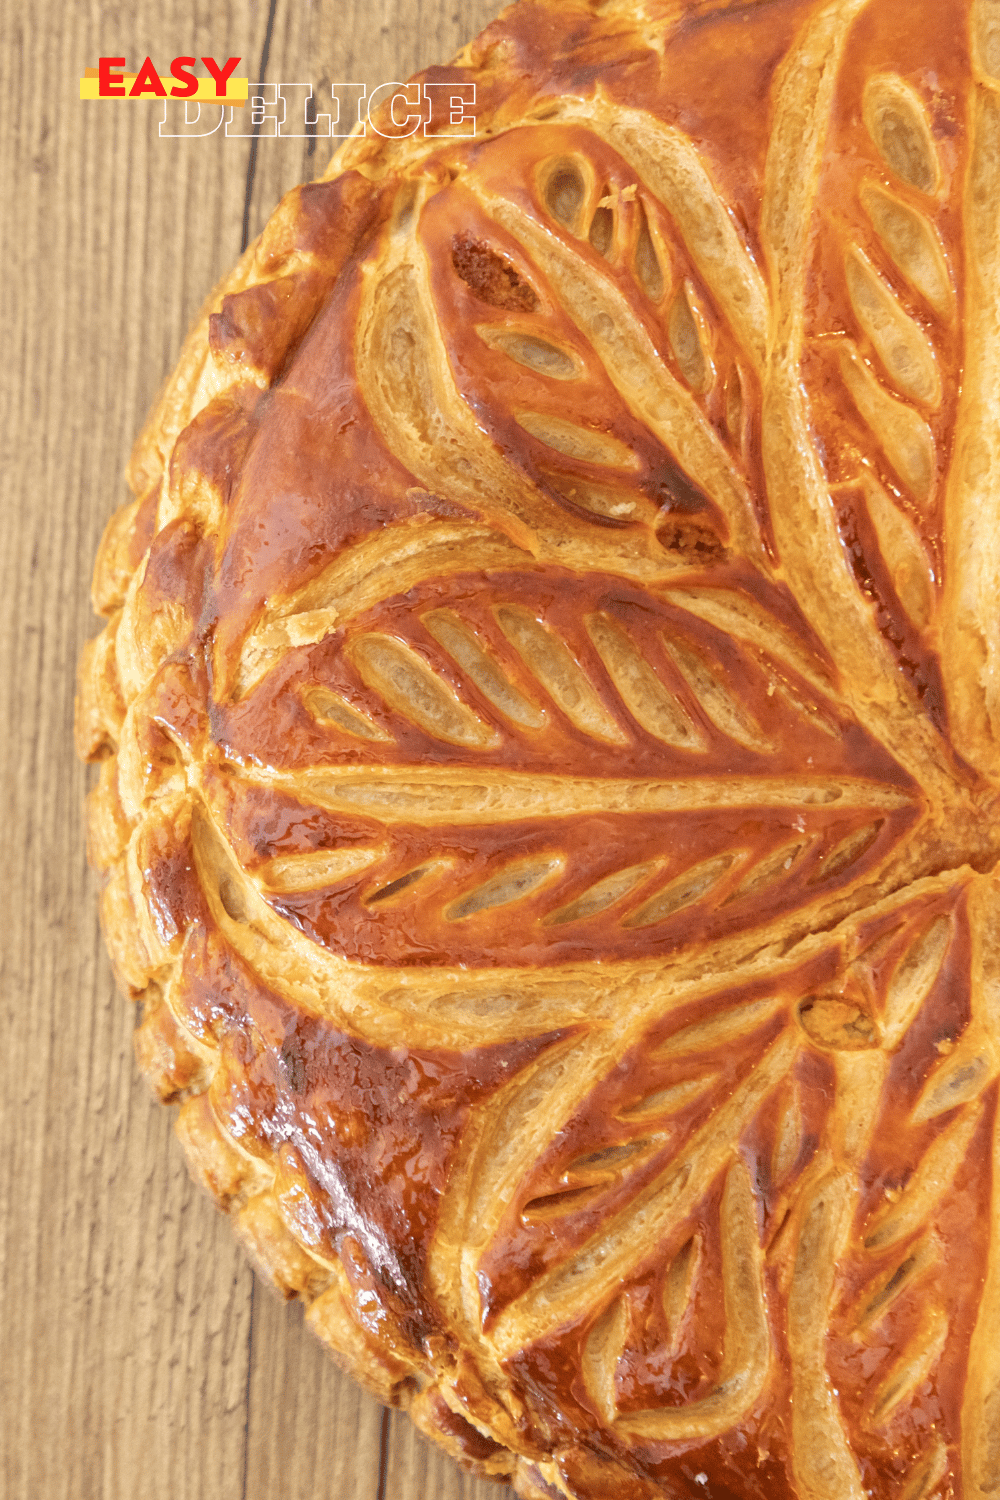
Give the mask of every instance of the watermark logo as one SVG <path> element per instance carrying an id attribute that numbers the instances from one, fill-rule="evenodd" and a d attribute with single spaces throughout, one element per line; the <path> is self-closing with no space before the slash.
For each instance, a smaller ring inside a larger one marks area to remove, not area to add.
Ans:
<path id="1" fill-rule="evenodd" d="M 190 126 L 186 109 L 183 127 L 178 129 L 180 110 L 173 111 L 174 124 L 171 128 L 166 108 L 159 134 L 210 134 L 222 128 L 227 136 L 255 135 L 259 138 L 317 137 L 338 139 L 371 133 L 388 138 L 406 138 L 420 132 L 426 137 L 474 136 L 476 91 L 473 83 L 381 83 L 369 92 L 362 83 L 332 83 L 329 102 L 316 100 L 310 83 L 251 83 L 247 108 L 240 117 L 233 110 L 216 112 L 214 120 L 204 118 L 214 112 L 202 109 L 196 126 Z"/>
<path id="2" fill-rule="evenodd" d="M 97 68 L 88 67 L 80 81 L 80 99 L 155 99 L 163 102 L 158 134 L 164 138 L 201 138 L 221 133 L 227 137 L 336 139 L 371 133 L 388 138 L 405 138 L 421 132 L 424 137 L 473 137 L 476 133 L 476 84 L 457 82 L 412 83 L 386 82 L 369 90 L 364 83 L 332 83 L 329 99 L 315 97 L 311 83 L 254 83 L 233 74 L 241 59 L 229 57 L 223 65 L 208 57 L 201 58 L 210 76 L 201 78 L 191 71 L 196 61 L 192 56 L 172 59 L 169 74 L 160 74 L 148 56 L 137 73 L 126 72 L 124 57 L 101 57 Z"/>
<path id="3" fill-rule="evenodd" d="M 192 71 L 196 64 L 195 56 L 179 56 L 171 60 L 169 75 L 160 75 L 150 56 L 146 57 L 137 73 L 125 73 L 126 57 L 101 57 L 97 68 L 87 67 L 80 81 L 80 99 L 170 99 L 188 101 L 208 101 L 243 106 L 248 98 L 249 80 L 232 76 L 241 59 L 232 56 L 221 65 L 208 55 L 201 58 L 210 76 L 200 78 Z"/>

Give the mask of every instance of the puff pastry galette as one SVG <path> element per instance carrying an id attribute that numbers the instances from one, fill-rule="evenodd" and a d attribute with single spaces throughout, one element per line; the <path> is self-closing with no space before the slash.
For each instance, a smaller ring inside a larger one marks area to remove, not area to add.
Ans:
<path id="1" fill-rule="evenodd" d="M 1000 1496 L 1000 819 L 1000 2 L 865 0 L 523 0 L 429 83 L 475 85 L 477 136 L 353 138 L 326 179 L 291 193 L 194 330 L 130 466 L 136 500 L 112 519 L 96 566 L 95 601 L 109 622 L 84 656 L 79 712 L 80 751 L 102 763 L 90 804 L 91 857 L 105 875 L 103 920 L 121 984 L 142 1001 L 138 1060 L 177 1118 L 191 1164 L 280 1289 L 304 1298 L 314 1330 L 359 1379 L 480 1473 L 510 1479 L 524 1498 L 898 1500 Z"/>

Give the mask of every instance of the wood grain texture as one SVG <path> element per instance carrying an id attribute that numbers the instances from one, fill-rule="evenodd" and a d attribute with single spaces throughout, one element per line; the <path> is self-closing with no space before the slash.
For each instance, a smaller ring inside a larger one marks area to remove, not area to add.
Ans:
<path id="1" fill-rule="evenodd" d="M 313 1500 L 378 1500 L 383 1420 L 382 1408 L 338 1371 L 304 1323 L 300 1306 L 286 1306 L 259 1281 L 254 1287 L 247 1430 L 245 1500 L 266 1500 L 287 1494 Z"/>
<path id="2" fill-rule="evenodd" d="M 241 55 L 240 73 L 283 82 L 383 82 L 450 55 L 500 9 L 492 0 L 380 0 L 376 5 L 145 0 L 136 7 L 0 0 L 0 162 L 4 358 L 0 362 L 0 720 L 3 724 L 3 816 L 9 851 L 0 868 L 0 992 L 5 1028 L 1 1098 L 4 1149 L 0 1154 L 0 1495 L 14 1500 L 320 1500 L 475 1500 L 510 1492 L 465 1478 L 393 1416 L 384 1434 L 381 1410 L 328 1363 L 293 1309 L 283 1309 L 255 1284 L 226 1224 L 190 1183 L 166 1113 L 137 1081 L 131 1046 L 132 1014 L 115 989 L 97 929 L 96 883 L 85 867 L 81 810 L 87 775 L 73 757 L 71 731 L 76 656 L 96 625 L 87 598 L 93 555 L 107 517 L 126 496 L 120 476 L 134 436 L 204 297 L 237 257 L 245 228 L 256 235 L 283 191 L 324 168 L 330 145 L 314 138 L 272 139 L 161 139 L 159 104 L 81 104 L 76 80 L 103 55 L 125 56 L 133 68 L 149 53 L 164 72 L 175 54 Z"/>

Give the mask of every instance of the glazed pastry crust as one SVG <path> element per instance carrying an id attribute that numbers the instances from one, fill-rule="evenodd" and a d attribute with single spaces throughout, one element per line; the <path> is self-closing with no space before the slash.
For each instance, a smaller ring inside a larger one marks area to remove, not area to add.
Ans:
<path id="1" fill-rule="evenodd" d="M 524 1500 L 652 1500 L 681 1493 L 826 1500 L 991 1496 L 1000 1486 L 1000 946 L 997 573 L 1000 542 L 1000 9 L 990 0 L 898 8 L 883 0 L 611 0 L 599 5 L 521 1 L 427 84 L 475 84 L 477 136 L 352 138 L 322 181 L 295 190 L 207 305 L 135 449 L 128 476 L 136 498 L 110 521 L 95 567 L 94 604 L 109 620 L 82 660 L 77 747 L 101 769 L 89 802 L 89 857 L 105 875 L 101 915 L 119 983 L 142 1003 L 137 1059 L 176 1121 L 193 1172 L 225 1211 L 254 1259 L 349 1372 L 477 1473 L 511 1481 Z"/>

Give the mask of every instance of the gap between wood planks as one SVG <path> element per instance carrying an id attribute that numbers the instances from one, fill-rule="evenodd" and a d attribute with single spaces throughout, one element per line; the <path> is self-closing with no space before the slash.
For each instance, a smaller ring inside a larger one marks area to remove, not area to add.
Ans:
<path id="1" fill-rule="evenodd" d="M 390 1421 L 390 1408 L 384 1407 L 382 1411 L 380 1425 L 379 1467 L 376 1500 L 385 1500 L 385 1495 L 388 1470 L 389 1429 Z"/>
<path id="2" fill-rule="evenodd" d="M 249 232 L 251 204 L 256 168 L 256 158 L 260 126 L 260 122 L 254 122 L 249 154 L 240 250 L 241 255 L 246 249 L 249 242 Z M 270 0 L 269 8 L 260 62 L 256 77 L 252 82 L 263 84 L 266 80 L 266 73 L 276 10 L 277 0 Z"/>
<path id="3" fill-rule="evenodd" d="M 254 1317 L 257 1289 L 257 1280 L 254 1272 L 251 1281 L 249 1324 L 247 1342 L 248 1357 L 244 1399 L 245 1403 L 245 1412 L 243 1454 L 243 1466 L 241 1490 L 241 1500 L 247 1500 L 249 1460 L 251 1397 L 251 1384 L 253 1372 L 253 1351 Z M 267 45 L 265 41 L 265 57 Z"/>

